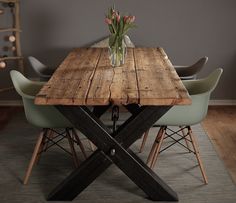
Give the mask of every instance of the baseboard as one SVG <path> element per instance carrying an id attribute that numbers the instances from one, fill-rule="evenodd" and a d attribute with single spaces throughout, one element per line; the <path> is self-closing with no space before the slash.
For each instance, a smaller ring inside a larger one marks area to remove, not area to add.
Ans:
<path id="1" fill-rule="evenodd" d="M 236 105 L 236 100 L 210 100 L 209 105 L 212 106 L 219 106 L 217 105 L 222 106 L 229 106 Z"/>
<path id="2" fill-rule="evenodd" d="M 23 106 L 23 104 L 22 100 L 4 100 L 0 101 L 0 106 Z"/>
<path id="3" fill-rule="evenodd" d="M 227 106 L 236 105 L 236 100 L 210 100 L 209 105 L 212 106 L 216 106 L 220 105 L 224 106 L 222 105 Z M 22 106 L 23 104 L 21 100 L 4 100 L 0 101 L 0 106 Z"/>

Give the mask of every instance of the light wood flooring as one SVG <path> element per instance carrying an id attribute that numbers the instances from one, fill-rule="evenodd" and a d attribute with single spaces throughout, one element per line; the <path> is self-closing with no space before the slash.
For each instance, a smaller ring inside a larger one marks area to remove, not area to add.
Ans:
<path id="1" fill-rule="evenodd" d="M 208 114 L 206 118 L 203 123 L 204 128 L 211 140 L 214 146 L 220 157 L 224 162 L 226 167 L 231 175 L 236 184 L 236 106 L 210 106 L 209 109 Z M 23 111 L 23 107 L 0 107 L 0 132 L 4 128 L 14 115 L 18 111 Z"/>
<path id="2" fill-rule="evenodd" d="M 210 106 L 209 109 L 208 114 L 206 118 L 203 123 L 203 126 L 215 147 L 215 148 L 219 155 L 222 160 L 224 161 L 225 165 L 233 179 L 236 184 L 236 106 Z"/>

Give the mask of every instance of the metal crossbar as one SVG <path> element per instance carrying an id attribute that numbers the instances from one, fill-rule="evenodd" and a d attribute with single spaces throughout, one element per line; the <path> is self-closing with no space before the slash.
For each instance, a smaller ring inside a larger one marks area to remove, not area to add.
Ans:
<path id="1" fill-rule="evenodd" d="M 174 140 L 174 142 L 170 144 L 161 150 L 160 150 L 159 154 L 160 153 L 166 150 L 172 146 L 178 143 L 178 144 L 182 146 L 190 152 L 196 154 L 196 152 L 195 152 L 189 148 L 185 146 L 185 145 L 180 142 L 180 141 L 186 139 L 184 140 L 191 142 L 192 144 L 192 141 L 190 139 L 186 138 L 189 134 L 189 131 L 187 134 L 183 135 L 179 134 L 179 132 L 187 128 L 188 127 L 183 127 L 176 131 L 171 130 L 173 129 L 167 128 L 167 129 L 173 133 L 169 134 L 165 131 L 165 133 L 166 137 L 163 139 L 172 138 L 170 139 Z M 178 135 L 180 137 L 182 138 L 176 139 L 172 136 L 174 135 Z"/>
<path id="2" fill-rule="evenodd" d="M 66 131 L 61 132 L 63 133 L 57 131 L 53 129 L 49 129 L 53 132 L 58 134 L 55 137 L 51 138 L 46 135 L 43 135 L 46 137 L 47 141 L 46 144 L 47 142 L 47 147 L 46 145 L 45 149 L 41 150 L 38 154 L 40 154 L 47 151 L 50 148 L 55 145 L 57 146 L 64 151 L 72 156 L 72 153 L 60 145 L 58 143 L 67 137 L 65 135 Z M 61 138 L 55 141 L 55 139 L 59 138 L 61 135 Z M 51 142 L 51 143 L 49 146 L 48 143 L 49 143 Z"/>

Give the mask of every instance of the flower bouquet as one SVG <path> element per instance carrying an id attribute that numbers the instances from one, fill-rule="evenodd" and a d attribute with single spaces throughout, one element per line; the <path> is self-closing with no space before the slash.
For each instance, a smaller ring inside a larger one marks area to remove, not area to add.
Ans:
<path id="1" fill-rule="evenodd" d="M 109 40 L 109 52 L 110 56 L 111 64 L 114 67 L 123 65 L 124 63 L 126 52 L 126 46 L 124 38 L 129 29 L 136 27 L 134 23 L 135 19 L 135 16 L 127 15 L 122 16 L 119 12 L 115 10 L 114 6 L 109 9 L 107 16 L 106 14 L 105 22 L 109 25 L 108 26 L 109 30 L 111 34 L 110 33 Z"/>

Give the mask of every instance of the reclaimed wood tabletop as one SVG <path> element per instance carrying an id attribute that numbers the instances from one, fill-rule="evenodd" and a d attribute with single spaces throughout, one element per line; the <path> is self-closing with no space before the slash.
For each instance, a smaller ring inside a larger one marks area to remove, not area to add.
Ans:
<path id="1" fill-rule="evenodd" d="M 162 48 L 128 48 L 124 65 L 113 68 L 110 64 L 108 48 L 78 48 L 71 51 L 52 76 L 50 80 L 46 83 L 37 95 L 35 101 L 36 104 L 43 105 L 107 105 L 111 103 L 118 105 L 138 104 L 143 105 L 176 105 L 191 104 L 191 100 L 187 91 L 176 72 L 167 55 Z"/>

